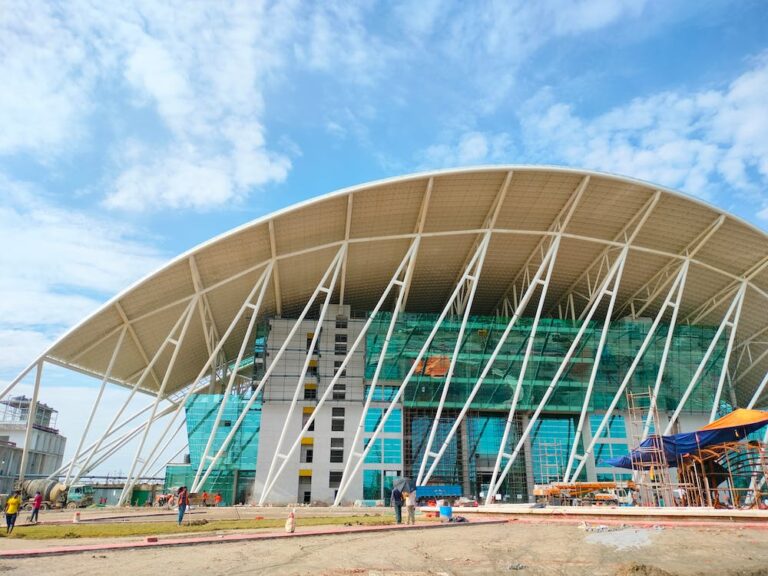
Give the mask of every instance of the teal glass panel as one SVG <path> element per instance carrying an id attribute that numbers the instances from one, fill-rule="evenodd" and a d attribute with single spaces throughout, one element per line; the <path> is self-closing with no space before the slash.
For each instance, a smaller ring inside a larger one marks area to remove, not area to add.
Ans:
<path id="1" fill-rule="evenodd" d="M 370 407 L 366 415 L 365 422 L 365 432 L 373 433 L 379 425 L 383 416 L 385 409 L 380 408 Z M 383 428 L 383 432 L 396 433 L 400 433 L 402 430 L 402 413 L 401 409 L 396 409 L 392 411 Z"/>

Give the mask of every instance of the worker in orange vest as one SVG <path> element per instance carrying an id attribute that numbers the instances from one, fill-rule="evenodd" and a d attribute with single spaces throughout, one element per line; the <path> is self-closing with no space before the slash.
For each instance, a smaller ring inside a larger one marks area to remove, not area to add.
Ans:
<path id="1" fill-rule="evenodd" d="M 222 501 L 222 497 L 220 493 L 216 493 L 215 497 L 214 498 L 214 505 L 218 507 Z"/>
<path id="2" fill-rule="evenodd" d="M 202 503 L 204 507 L 207 507 L 207 504 L 208 494 L 205 490 L 202 494 Z"/>

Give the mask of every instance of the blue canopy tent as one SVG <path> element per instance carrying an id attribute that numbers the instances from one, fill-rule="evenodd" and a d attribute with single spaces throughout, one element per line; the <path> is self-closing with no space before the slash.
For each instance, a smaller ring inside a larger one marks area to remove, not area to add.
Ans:
<path id="1" fill-rule="evenodd" d="M 750 434 L 768 424 L 768 412 L 754 410 L 738 409 L 733 412 L 713 422 L 697 431 L 666 436 L 651 435 L 627 455 L 602 461 L 604 465 L 628 469 L 633 469 L 633 464 L 652 463 L 657 457 L 656 448 L 663 448 L 669 467 L 676 467 L 678 462 L 683 456 L 696 452 L 702 448 L 713 445 L 742 440 Z"/>

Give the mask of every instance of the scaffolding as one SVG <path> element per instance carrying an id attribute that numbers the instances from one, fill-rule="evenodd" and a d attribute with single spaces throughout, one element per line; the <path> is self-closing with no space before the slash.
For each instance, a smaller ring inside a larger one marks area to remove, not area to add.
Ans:
<path id="1" fill-rule="evenodd" d="M 536 445 L 535 458 L 538 463 L 538 476 L 536 479 L 537 484 L 548 484 L 561 481 L 565 464 L 564 448 L 559 440 L 545 442 L 540 442 Z"/>
<path id="2" fill-rule="evenodd" d="M 653 395 L 650 388 L 645 392 L 628 392 L 627 397 L 627 434 L 632 444 L 637 446 L 636 455 L 631 458 L 634 483 L 639 493 L 639 502 L 640 506 L 655 507 L 676 506 L 675 489 L 670 478 L 669 469 L 662 438 L 657 432 L 661 429 L 657 407 L 652 402 Z M 649 431 L 653 432 L 648 437 L 651 441 L 644 446 L 643 432 L 646 422 L 650 422 Z"/>
<path id="3" fill-rule="evenodd" d="M 699 449 L 697 453 L 687 455 L 681 459 L 678 472 L 680 477 L 685 483 L 685 498 L 689 505 L 742 509 L 758 508 L 763 509 L 768 508 L 768 488 L 765 483 L 768 478 L 768 459 L 766 455 L 765 444 L 756 440 L 744 442 L 728 442 Z"/>

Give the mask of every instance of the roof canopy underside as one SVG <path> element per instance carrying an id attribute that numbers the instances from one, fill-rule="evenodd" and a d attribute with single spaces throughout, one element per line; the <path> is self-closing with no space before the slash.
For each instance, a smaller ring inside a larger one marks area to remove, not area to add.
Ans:
<path id="1" fill-rule="evenodd" d="M 58 341 L 44 357 L 94 375 L 104 375 L 123 327 L 129 326 L 111 372 L 113 381 L 133 386 L 196 294 L 201 295 L 165 390 L 170 394 L 191 384 L 208 360 L 210 344 L 224 333 L 268 263 L 276 264 L 262 307 L 263 315 L 298 316 L 342 244 L 349 248 L 342 278 L 337 285 L 334 303 L 342 299 L 357 312 L 373 308 L 415 237 L 421 238 L 405 310 L 417 312 L 440 312 L 484 233 L 492 224 L 492 235 L 471 313 L 493 315 L 524 286 L 526 266 L 533 274 L 555 233 L 563 234 L 544 308 L 546 315 L 562 315 L 570 301 L 577 317 L 597 283 L 628 241 L 630 246 L 613 316 L 655 316 L 686 256 L 691 263 L 678 319 L 685 322 L 719 325 L 743 281 L 748 282 L 730 364 L 730 377 L 742 405 L 748 401 L 768 370 L 768 236 L 743 222 L 691 198 L 644 183 L 607 175 L 566 169 L 523 167 L 497 167 L 422 174 L 374 183 L 330 194 L 256 221 L 199 246 L 122 293 Z M 158 356 L 140 388 L 156 393 L 174 351 L 168 346 Z M 222 349 L 227 359 L 235 358 L 247 324 L 247 315 L 236 326 Z"/>

